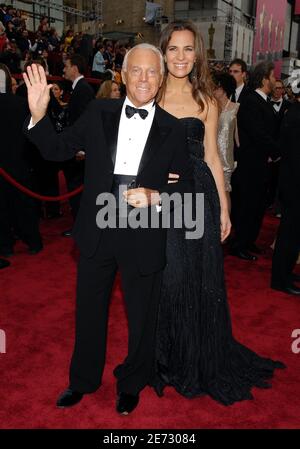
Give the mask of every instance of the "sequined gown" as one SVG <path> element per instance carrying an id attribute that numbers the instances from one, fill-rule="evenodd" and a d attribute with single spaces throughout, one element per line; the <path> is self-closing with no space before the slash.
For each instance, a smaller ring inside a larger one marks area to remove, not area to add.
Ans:
<path id="1" fill-rule="evenodd" d="M 233 108 L 222 111 L 219 117 L 217 142 L 219 153 L 224 172 L 225 184 L 225 190 L 229 192 L 231 191 L 231 176 L 235 168 L 234 163 L 234 138 L 236 126 L 236 118 L 239 106 L 239 104 L 234 104 Z"/>
<path id="2" fill-rule="evenodd" d="M 204 125 L 198 118 L 181 119 L 186 129 L 190 156 L 194 165 L 194 175 L 196 192 L 204 192 L 204 236 L 197 240 L 188 240 L 184 238 L 185 229 L 172 229 L 168 230 L 167 249 L 167 265 L 164 272 L 158 322 L 156 355 L 155 376 L 151 383 L 158 395 L 162 396 L 165 385 L 173 386 L 181 395 L 190 398 L 206 394 L 226 406 L 242 400 L 252 399 L 251 387 L 270 388 L 267 379 L 272 377 L 275 368 L 285 368 L 282 363 L 261 357 L 235 340 L 232 335 L 230 314 L 227 301 L 223 270 L 223 255 L 220 240 L 220 207 L 215 182 L 210 170 L 203 159 L 204 155 L 203 141 L 204 133 Z"/>

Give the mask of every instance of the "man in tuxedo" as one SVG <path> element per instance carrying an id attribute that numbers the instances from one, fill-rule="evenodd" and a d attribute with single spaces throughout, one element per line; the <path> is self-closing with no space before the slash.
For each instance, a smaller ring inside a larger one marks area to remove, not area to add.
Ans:
<path id="1" fill-rule="evenodd" d="M 235 103 L 242 103 L 247 97 L 249 90 L 245 83 L 247 75 L 247 64 L 241 59 L 237 58 L 232 61 L 229 67 L 229 74 L 235 78 L 236 84 L 236 88 L 234 92 L 231 97 L 231 101 Z M 237 161 L 238 157 L 239 148 L 234 140 L 234 160 Z M 238 112 L 237 116 L 239 114 L 239 110 Z"/>
<path id="2" fill-rule="evenodd" d="M 273 90 L 271 94 L 271 103 L 276 114 L 278 119 L 279 127 L 280 128 L 281 123 L 285 114 L 289 108 L 291 104 L 290 102 L 285 99 L 284 98 L 284 94 L 285 90 L 283 82 L 281 79 L 276 79 L 275 85 Z M 278 137 L 279 135 L 279 130 L 278 132 Z"/>
<path id="3" fill-rule="evenodd" d="M 41 251 L 43 247 L 42 240 L 39 230 L 39 222 L 36 205 L 34 200 L 20 191 L 0 176 L 0 254 L 4 257 L 9 257 L 14 254 L 15 234 L 17 233 L 28 247 L 28 252 L 33 255 Z M 32 183 L 31 174 L 32 168 L 29 151 L 28 143 L 22 131 L 24 121 L 28 115 L 28 108 L 26 100 L 15 95 L 10 92 L 0 94 L 0 116 L 1 114 L 0 127 L 1 142 L 0 151 L 0 166 L 10 174 L 15 179 L 20 183 L 28 188 L 32 188 Z"/>
<path id="4" fill-rule="evenodd" d="M 186 149 L 185 131 L 180 121 L 161 109 L 154 100 L 163 79 L 164 63 L 160 51 L 150 44 L 139 44 L 127 53 L 123 63 L 122 76 L 127 89 L 127 98 L 118 100 L 93 101 L 75 125 L 58 135 L 54 131 L 46 113 L 49 94 L 42 69 L 33 67 L 24 78 L 28 87 L 30 108 L 32 116 L 27 132 L 29 137 L 40 149 L 44 157 L 54 160 L 68 159 L 81 147 L 86 149 L 86 160 L 84 190 L 73 233 L 81 252 L 78 268 L 75 346 L 70 369 L 70 386 L 59 398 L 57 404 L 60 408 L 74 405 L 80 401 L 84 394 L 96 391 L 100 387 L 105 358 L 108 305 L 117 267 L 120 271 L 127 309 L 129 330 L 128 354 L 124 362 L 115 369 L 114 373 L 117 378 L 117 411 L 122 414 L 128 414 L 138 405 L 140 391 L 152 380 L 155 342 L 155 332 L 161 277 L 165 262 L 166 229 L 159 227 L 138 228 L 124 227 L 98 229 L 95 218 L 99 212 L 97 196 L 109 191 L 117 196 L 121 185 L 139 186 L 125 191 L 124 198 L 130 208 L 140 208 L 161 216 L 156 208 L 160 202 L 162 193 L 189 192 L 192 188 L 192 170 Z M 179 182 L 167 184 L 169 172 L 180 174 Z M 121 217 L 120 209 L 114 208 L 109 215 Z"/>
<path id="5" fill-rule="evenodd" d="M 229 69 L 229 73 L 235 78 L 236 82 L 236 89 L 231 99 L 234 102 L 238 103 L 242 103 L 246 98 L 249 93 L 249 90 L 245 83 L 247 75 L 247 64 L 241 59 L 236 58 L 230 64 Z"/>
<path id="6" fill-rule="evenodd" d="M 294 283 L 300 281 L 300 276 L 293 272 L 298 257 L 300 246 L 300 203 L 299 199 L 300 187 L 300 149 L 299 145 L 300 139 L 300 94 L 296 91 L 297 100 L 295 104 L 291 105 L 283 120 L 280 139 L 281 140 L 282 156 L 279 178 L 279 197 L 281 201 L 282 215 L 278 232 L 273 256 L 272 269 L 271 287 L 276 290 L 282 291 L 288 294 L 300 296 L 300 288 Z"/>
<path id="7" fill-rule="evenodd" d="M 273 90 L 271 96 L 271 104 L 273 107 L 277 122 L 276 133 L 276 138 L 280 139 L 280 130 L 282 121 L 285 115 L 291 104 L 291 103 L 284 99 L 283 96 L 285 91 L 283 81 L 279 79 L 277 79 Z M 269 160 L 269 183 L 267 205 L 272 206 L 274 203 L 276 198 L 278 186 L 278 180 L 280 164 L 280 157 L 276 161 Z M 274 207 L 278 209 L 278 205 Z"/>
<path id="8" fill-rule="evenodd" d="M 68 104 L 69 116 L 69 124 L 73 125 L 75 122 L 82 114 L 91 100 L 94 99 L 94 92 L 92 88 L 85 79 L 84 75 L 86 64 L 84 59 L 81 55 L 75 54 L 66 59 L 66 60 L 63 72 L 64 74 L 64 78 L 72 82 L 72 93 Z"/>
<path id="9" fill-rule="evenodd" d="M 75 54 L 66 59 L 64 70 L 64 78 L 72 82 L 72 93 L 68 105 L 68 124 L 72 126 L 85 110 L 88 105 L 95 97 L 94 91 L 84 78 L 85 68 L 86 64 L 84 59 L 81 55 Z M 82 185 L 84 174 L 84 154 L 81 150 L 85 149 L 77 148 L 79 150 L 73 158 L 63 163 L 62 167 L 66 180 L 68 191 L 72 191 Z M 70 202 L 73 219 L 75 220 L 79 209 L 81 193 L 74 197 L 70 198 Z M 71 230 L 68 230 L 63 233 L 64 236 L 71 236 Z"/>
<path id="10" fill-rule="evenodd" d="M 262 62 L 255 67 L 252 76 L 252 84 L 254 91 L 247 96 L 247 101 L 242 102 L 240 108 L 238 116 L 238 125 L 240 145 L 237 162 L 237 167 L 232 177 L 232 217 L 235 234 L 231 249 L 231 254 L 245 260 L 252 261 L 258 259 L 252 252 L 259 253 L 260 249 L 256 246 L 255 242 L 258 236 L 261 226 L 266 206 L 268 171 L 268 158 L 276 159 L 279 155 L 280 150 L 278 142 L 275 138 L 276 127 L 277 123 L 275 114 L 268 98 L 275 84 L 274 67 L 272 63 Z"/>

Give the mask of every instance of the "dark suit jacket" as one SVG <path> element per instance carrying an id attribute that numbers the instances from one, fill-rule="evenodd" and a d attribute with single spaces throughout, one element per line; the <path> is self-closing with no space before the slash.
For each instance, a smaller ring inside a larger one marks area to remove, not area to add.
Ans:
<path id="1" fill-rule="evenodd" d="M 86 111 L 75 124 L 58 135 L 56 134 L 48 117 L 44 117 L 40 122 L 27 133 L 29 137 L 40 150 L 45 159 L 60 161 L 70 159 L 76 152 L 78 148 L 84 148 L 86 152 L 84 189 L 81 200 L 80 208 L 73 231 L 73 235 L 82 253 L 87 257 L 92 257 L 96 250 L 102 231 L 96 226 L 96 216 L 100 208 L 96 204 L 96 198 L 100 193 L 111 192 L 116 154 L 119 123 L 124 99 L 120 100 L 96 100 L 90 103 Z M 163 110 L 157 104 L 153 123 L 144 150 L 139 167 L 136 183 L 142 187 L 155 189 L 161 192 L 192 192 L 192 168 L 187 151 L 186 144 L 185 131 L 181 122 Z M 135 233 L 136 239 L 132 254 L 138 264 L 141 273 L 147 274 L 162 269 L 165 264 L 166 229 L 137 229 Z M 181 176 L 179 182 L 175 184 L 167 184 L 169 172 L 177 173 Z"/>
<path id="2" fill-rule="evenodd" d="M 279 182 L 279 189 L 282 200 L 286 203 L 295 205 L 300 210 L 300 103 L 298 102 L 291 105 L 283 120 L 281 131 L 280 142 L 282 150 L 282 155 Z"/>
<path id="3" fill-rule="evenodd" d="M 275 111 L 276 118 L 277 120 L 276 137 L 280 138 L 280 130 L 283 119 L 285 115 L 292 103 L 291 103 L 284 99 L 282 103 L 281 107 L 278 113 Z M 274 110 L 274 107 L 273 108 Z"/>
<path id="4" fill-rule="evenodd" d="M 242 90 L 238 99 L 237 103 L 242 104 L 240 103 L 244 102 L 250 92 L 250 90 L 245 84 Z M 239 148 L 238 148 L 236 143 L 234 139 L 234 160 L 237 161 L 238 157 Z M 238 115 L 239 113 L 239 109 L 237 114 Z"/>
<path id="5" fill-rule="evenodd" d="M 87 82 L 83 77 L 77 83 L 73 91 L 68 104 L 69 116 L 69 124 L 71 125 L 75 123 L 75 121 L 79 118 L 86 108 L 90 101 L 95 98 L 95 94 L 91 86 Z"/>
<path id="6" fill-rule="evenodd" d="M 245 98 L 246 100 L 248 96 L 251 91 L 248 87 L 249 86 L 244 85 L 244 86 L 240 94 L 237 102 L 241 104 L 241 103 L 245 101 Z"/>
<path id="7" fill-rule="evenodd" d="M 268 158 L 276 159 L 280 154 L 280 149 L 279 142 L 275 138 L 277 122 L 275 113 L 270 103 L 266 101 L 256 92 L 252 92 L 247 96 L 247 100 L 241 103 L 238 115 L 238 127 L 240 146 L 237 159 L 238 165 L 238 173 L 249 174 L 255 179 L 256 177 L 265 176 L 268 168 Z"/>
<path id="8" fill-rule="evenodd" d="M 23 127 L 24 121 L 28 115 L 27 101 L 19 97 L 12 94 L 0 94 L 0 114 L 1 118 L 0 123 L 0 134 L 1 138 L 0 153 L 0 166 L 19 181 L 23 181 L 29 179 L 30 173 L 30 165 L 27 142 L 26 138 L 23 132 Z"/>
<path id="9" fill-rule="evenodd" d="M 278 115 L 280 118 L 280 123 L 281 123 L 286 113 L 290 107 L 291 107 L 292 103 L 284 99 L 283 100 L 283 101 L 280 109 Z"/>

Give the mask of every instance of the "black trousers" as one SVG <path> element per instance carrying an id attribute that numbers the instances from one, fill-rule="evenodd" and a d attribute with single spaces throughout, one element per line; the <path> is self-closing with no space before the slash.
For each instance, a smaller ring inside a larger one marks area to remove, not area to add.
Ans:
<path id="1" fill-rule="evenodd" d="M 63 162 L 61 166 L 65 177 L 68 190 L 69 193 L 82 185 L 84 180 L 84 161 L 78 161 L 74 158 Z M 71 208 L 72 216 L 75 221 L 79 208 L 80 204 L 81 194 L 77 194 L 79 195 L 74 196 L 69 200 Z"/>
<path id="2" fill-rule="evenodd" d="M 278 205 L 278 185 L 280 166 L 280 161 L 276 161 L 278 162 L 272 162 L 268 164 L 268 187 L 267 202 L 267 206 L 272 206 L 277 203 L 277 207 Z"/>
<path id="3" fill-rule="evenodd" d="M 60 168 L 60 162 L 48 161 L 40 158 L 38 166 L 35 168 L 33 177 L 34 179 L 34 191 L 46 196 L 54 196 L 54 197 L 59 195 L 59 179 L 58 175 Z M 44 205 L 45 209 L 45 215 L 58 214 L 60 211 L 60 201 L 45 201 Z M 42 203 L 38 200 L 38 205 L 40 209 L 40 215 L 43 216 Z"/>
<path id="4" fill-rule="evenodd" d="M 34 200 L 18 190 L 0 177 L 0 249 L 4 252 L 11 252 L 15 243 L 14 236 L 14 230 L 18 233 L 23 241 L 31 248 L 37 248 L 43 245 L 39 230 L 39 224 L 36 204 Z M 21 184 L 29 186 L 27 182 L 20 180 Z"/>
<path id="5" fill-rule="evenodd" d="M 117 267 L 120 271 L 127 312 L 129 329 L 128 354 L 125 360 L 114 371 L 117 381 L 117 391 L 132 394 L 136 394 L 145 387 L 153 375 L 154 361 L 155 336 L 161 280 L 161 272 L 156 273 L 145 276 L 140 275 L 136 262 L 132 256 L 132 249 L 134 233 L 140 231 L 129 229 L 106 229 L 103 233 L 99 246 L 95 255 L 91 258 L 80 257 L 78 268 L 76 317 L 76 331 L 75 346 L 70 368 L 70 388 L 83 393 L 92 393 L 100 386 L 105 360 L 108 311 L 110 298 Z"/>
<path id="6" fill-rule="evenodd" d="M 271 285 L 274 287 L 287 287 L 291 282 L 291 275 L 295 266 L 300 250 L 300 208 L 299 204 L 290 205 L 282 204 L 282 216 L 279 227 L 272 261 L 272 274 Z"/>
<path id="7" fill-rule="evenodd" d="M 237 167 L 236 174 L 234 171 L 232 178 L 232 220 L 235 236 L 233 245 L 238 249 L 245 250 L 249 248 L 257 239 L 261 228 L 266 207 L 268 185 L 267 184 L 267 179 L 256 177 L 256 173 L 245 173 L 239 172 Z"/>

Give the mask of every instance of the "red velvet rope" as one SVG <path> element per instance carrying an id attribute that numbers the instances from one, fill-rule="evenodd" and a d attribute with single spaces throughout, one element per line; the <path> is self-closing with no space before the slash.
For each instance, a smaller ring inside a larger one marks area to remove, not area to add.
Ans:
<path id="1" fill-rule="evenodd" d="M 53 76 L 47 75 L 47 81 L 54 82 L 55 84 L 55 81 L 67 81 L 66 78 L 64 78 L 60 76 Z M 102 82 L 102 80 L 100 79 L 95 78 L 85 77 L 85 80 L 90 84 L 96 84 L 100 85 Z M 23 80 L 23 75 L 21 74 L 12 74 L 12 76 L 16 79 Z"/>
<path id="2" fill-rule="evenodd" d="M 73 191 L 66 194 L 55 197 L 51 196 L 46 196 L 38 194 L 34 192 L 20 184 L 12 177 L 2 168 L 0 166 L 0 175 L 7 181 L 15 187 L 27 195 L 39 200 L 46 201 L 63 201 L 68 199 L 82 192 L 83 190 L 83 185 L 74 190 Z"/>

